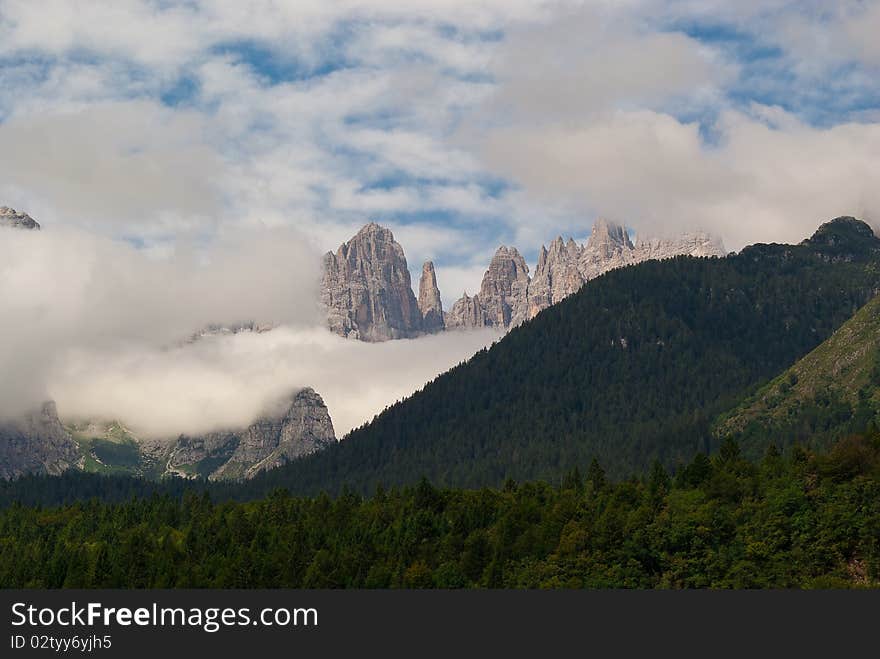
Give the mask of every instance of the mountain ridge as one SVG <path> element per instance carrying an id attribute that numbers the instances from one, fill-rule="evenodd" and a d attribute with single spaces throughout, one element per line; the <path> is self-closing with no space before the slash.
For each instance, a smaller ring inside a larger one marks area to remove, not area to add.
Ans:
<path id="1" fill-rule="evenodd" d="M 870 232 L 850 237 L 845 230 L 833 245 L 821 240 L 794 245 L 774 244 L 754 245 L 724 259 L 680 257 L 611 270 L 508 334 L 501 341 L 432 381 L 411 397 L 392 406 L 330 450 L 265 475 L 261 485 L 286 486 L 301 494 L 350 487 L 369 492 L 378 483 L 403 484 L 425 476 L 444 486 L 479 487 L 514 479 L 549 478 L 596 458 L 617 478 L 645 468 L 656 458 L 671 467 L 719 444 L 710 431 L 712 419 L 741 400 L 753 387 L 773 377 L 814 348 L 880 290 L 880 241 Z"/>

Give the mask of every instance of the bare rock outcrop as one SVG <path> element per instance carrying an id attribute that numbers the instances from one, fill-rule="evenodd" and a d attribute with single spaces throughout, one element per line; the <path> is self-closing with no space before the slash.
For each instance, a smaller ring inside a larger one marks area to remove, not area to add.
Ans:
<path id="1" fill-rule="evenodd" d="M 50 401 L 43 404 L 39 409 L 14 420 L 0 421 L 0 478 L 8 479 L 31 473 L 60 474 L 75 464 L 78 458 L 78 447 L 59 419 L 55 403 Z"/>
<path id="2" fill-rule="evenodd" d="M 440 293 L 437 283 L 433 262 L 427 260 L 423 265 L 419 288 L 418 306 L 422 317 L 422 330 L 427 333 L 433 333 L 441 331 L 445 328 L 444 315 Z"/>
<path id="3" fill-rule="evenodd" d="M 529 286 L 529 318 L 534 317 L 539 311 L 560 301 L 580 288 L 585 283 L 579 268 L 581 249 L 571 237 L 566 243 L 558 236 L 550 245 L 549 249 L 541 247 L 535 273 Z"/>
<path id="4" fill-rule="evenodd" d="M 281 466 L 289 461 L 322 450 L 336 441 L 333 425 L 323 399 L 310 387 L 298 392 L 280 415 L 271 415 L 259 419 L 243 430 L 215 432 L 196 437 L 182 436 L 176 440 L 168 456 L 166 471 L 185 476 L 206 476 L 211 479 L 249 479 L 263 471 Z"/>
<path id="5" fill-rule="evenodd" d="M 592 279 L 611 269 L 631 264 L 634 247 L 624 227 L 599 217 L 594 224 L 589 238 L 586 244 L 582 249 L 579 261 L 579 270 L 584 281 Z"/>
<path id="6" fill-rule="evenodd" d="M 496 252 L 483 278 L 479 295 L 479 300 L 485 312 L 485 319 L 488 326 L 504 328 L 517 325 L 528 318 L 528 301 L 529 271 L 524 259 L 514 247 L 500 246 Z"/>
<path id="7" fill-rule="evenodd" d="M 367 341 L 383 341 L 392 339 L 413 337 L 422 333 L 422 315 L 411 287 L 411 279 L 403 249 L 395 240 L 391 231 L 375 223 L 370 223 L 362 228 L 350 241 L 341 245 L 335 254 L 330 252 L 324 256 L 321 301 L 327 310 L 328 324 L 332 331 L 342 336 Z"/>
<path id="8" fill-rule="evenodd" d="M 659 238 L 637 239 L 634 249 L 634 258 L 635 262 L 653 259 L 665 259 L 683 255 L 698 257 L 724 256 L 726 253 L 723 244 L 719 238 L 705 232 L 687 232 L 673 238 Z"/>
<path id="9" fill-rule="evenodd" d="M 2 206 L 0 209 L 0 227 L 4 226 L 8 227 L 25 229 L 40 230 L 40 225 L 35 220 L 26 213 L 17 211 L 7 206 Z"/>
<path id="10" fill-rule="evenodd" d="M 447 328 L 468 328 L 491 327 L 507 328 L 521 323 L 528 318 L 529 300 L 529 271 L 524 259 L 514 247 L 501 246 L 495 253 L 482 280 L 480 292 L 471 298 L 466 293 L 456 302 L 447 318 Z"/>
<path id="11" fill-rule="evenodd" d="M 581 247 L 570 238 L 566 243 L 560 237 L 551 243 L 549 249 L 542 247 L 534 277 L 529 285 L 529 318 L 533 317 L 543 309 L 555 304 L 580 289 L 583 284 L 613 269 L 653 259 L 664 259 L 684 255 L 699 257 L 724 256 L 726 252 L 719 238 L 703 232 L 684 233 L 672 238 L 650 238 L 638 239 L 634 245 L 623 226 L 600 218 L 595 223 L 587 243 Z"/>
<path id="12" fill-rule="evenodd" d="M 455 302 L 449 313 L 445 315 L 445 323 L 447 329 L 471 329 L 487 327 L 484 308 L 480 305 L 479 295 L 469 296 L 465 291 L 461 298 Z"/>

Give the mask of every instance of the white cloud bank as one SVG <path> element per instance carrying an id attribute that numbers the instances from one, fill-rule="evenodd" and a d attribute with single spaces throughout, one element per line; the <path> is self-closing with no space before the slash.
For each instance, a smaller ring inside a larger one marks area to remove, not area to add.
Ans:
<path id="1" fill-rule="evenodd" d="M 340 436 L 498 337 L 493 333 L 452 332 L 441 336 L 373 345 L 345 340 L 323 328 L 318 304 L 319 254 L 299 233 L 283 229 L 257 229 L 223 236 L 206 245 L 178 246 L 166 254 L 153 255 L 132 246 L 81 231 L 48 229 L 38 232 L 0 228 L 0 398 L 0 416 L 15 416 L 48 399 L 55 400 L 63 418 L 119 419 L 144 436 L 158 438 L 245 426 L 280 399 L 307 385 L 323 395 Z M 231 324 L 251 320 L 282 325 L 267 333 L 209 336 L 191 343 L 182 342 L 198 329 L 212 323 Z"/>
<path id="2" fill-rule="evenodd" d="M 73 351 L 53 372 L 49 391 L 62 413 L 89 418 L 120 418 L 139 435 L 163 438 L 182 432 L 194 433 L 245 426 L 278 400 L 305 386 L 312 386 L 326 402 L 338 437 L 366 422 L 389 405 L 409 395 L 429 381 L 499 337 L 494 331 L 451 332 L 433 336 L 373 344 L 343 339 L 322 328 L 300 329 L 281 327 L 268 332 L 210 336 L 191 344 L 163 351 L 131 349 L 109 351 L 98 348 Z"/>

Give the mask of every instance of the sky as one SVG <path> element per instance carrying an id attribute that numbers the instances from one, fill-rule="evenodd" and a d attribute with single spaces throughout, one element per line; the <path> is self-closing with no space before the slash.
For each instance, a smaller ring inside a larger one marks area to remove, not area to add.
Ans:
<path id="1" fill-rule="evenodd" d="M 308 332 L 318 259 L 372 220 L 390 227 L 405 249 L 415 281 L 424 259 L 433 259 L 446 307 L 466 289 L 473 294 L 497 245 L 515 245 L 533 266 L 539 246 L 560 235 L 584 239 L 598 215 L 620 222 L 641 234 L 662 234 L 698 228 L 718 234 L 730 250 L 755 242 L 799 242 L 825 220 L 847 214 L 880 223 L 880 1 L 627 0 L 578 2 L 527 0 L 441 0 L 173 2 L 163 0 L 99 2 L 0 0 L 0 203 L 27 211 L 44 225 L 45 260 L 30 264 L 30 282 L 55 290 L 54 277 L 95 278 L 104 262 L 136 283 L 106 291 L 99 311 L 86 284 L 59 304 L 76 317 L 77 332 L 52 331 L 42 344 L 92 350 L 95 317 L 129 317 L 131 308 L 152 310 L 152 319 L 173 315 L 188 322 L 241 317 L 268 309 L 295 332 Z M 160 346 L 176 323 L 145 322 L 149 333 L 128 322 L 113 337 Z M 66 241 L 89 256 L 72 275 L 50 257 Z M 170 303 L 161 298 L 172 272 L 187 290 Z M 205 293 L 199 286 L 232 287 L 226 297 Z M 21 302 L 0 301 L 3 313 L 22 313 Z M 449 361 L 464 357 L 471 346 L 449 351 Z M 418 378 L 443 369 L 434 361 Z M 44 375 L 61 367 L 47 358 Z M 18 363 L 34 360 L 19 350 Z"/>

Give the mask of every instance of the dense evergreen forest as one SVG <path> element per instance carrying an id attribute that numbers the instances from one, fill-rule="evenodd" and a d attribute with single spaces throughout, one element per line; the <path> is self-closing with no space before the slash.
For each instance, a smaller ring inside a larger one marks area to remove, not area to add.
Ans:
<path id="1" fill-rule="evenodd" d="M 360 587 L 514 587 L 518 588 L 619 587 L 645 588 L 880 587 L 880 433 L 843 439 L 827 453 L 815 454 L 796 446 L 782 455 L 772 447 L 760 461 L 744 460 L 735 441 L 729 439 L 712 459 L 702 453 L 671 477 L 658 461 L 644 478 L 611 483 L 597 462 L 569 472 L 558 485 L 508 482 L 500 489 L 441 490 L 424 481 L 414 486 L 378 490 L 370 499 L 348 492 L 336 497 L 295 498 L 280 490 L 262 501 L 214 503 L 208 495 L 158 496 L 115 504 L 94 501 L 47 509 L 13 505 L 0 512 L 0 587 L 304 587 L 327 588 Z"/>
<path id="2" fill-rule="evenodd" d="M 255 493 L 283 486 L 295 493 L 339 492 L 345 486 L 367 494 L 377 485 L 413 483 L 424 475 L 439 485 L 455 487 L 499 486 L 506 478 L 552 480 L 573 466 L 597 458 L 615 478 L 641 473 L 657 458 L 668 468 L 690 459 L 698 449 L 709 452 L 718 448 L 709 429 L 714 418 L 818 345 L 880 289 L 880 242 L 867 225 L 851 218 L 840 218 L 822 226 L 811 239 L 799 245 L 756 245 L 723 259 L 680 258 L 649 262 L 609 272 L 509 334 L 503 340 L 432 382 L 412 397 L 389 408 L 369 424 L 350 433 L 340 445 L 262 476 L 245 486 Z"/>

